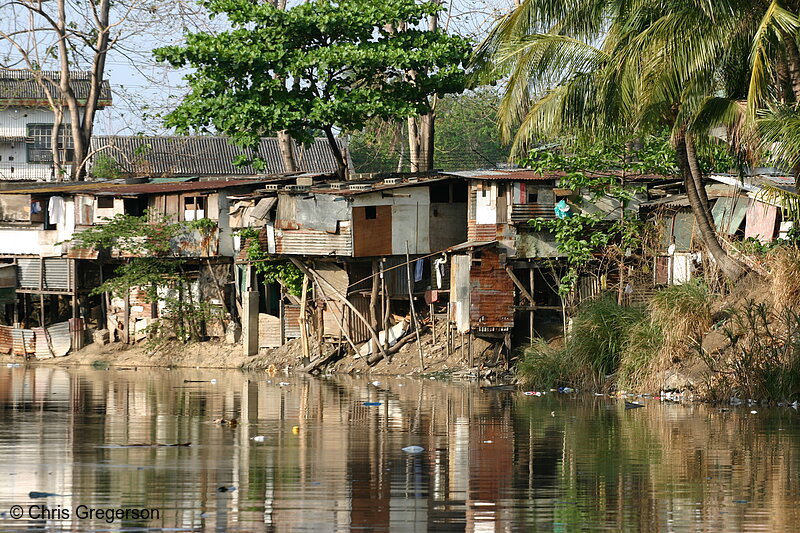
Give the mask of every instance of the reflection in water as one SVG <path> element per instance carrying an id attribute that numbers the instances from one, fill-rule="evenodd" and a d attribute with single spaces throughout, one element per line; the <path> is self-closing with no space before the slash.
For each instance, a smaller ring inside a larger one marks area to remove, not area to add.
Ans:
<path id="1" fill-rule="evenodd" d="M 0 527 L 38 531 L 168 529 L 214 531 L 580 531 L 796 531 L 800 522 L 799 414 L 786 409 L 723 412 L 712 407 L 648 403 L 647 408 L 629 411 L 607 398 L 534 397 L 508 392 L 484 392 L 471 384 L 382 377 L 380 383 L 346 376 L 279 378 L 230 371 L 108 370 L 33 367 L 0 369 L 0 453 Z M 87 510 L 128 512 L 127 518 L 84 518 Z M 21 505 L 25 514 L 19 521 L 11 517 L 12 505 Z M 418 455 L 401 451 L 412 444 L 426 449 Z M 57 496 L 31 499 L 30 491 L 53 493 Z M 214 424 L 218 418 L 237 419 L 238 424 Z M 192 442 L 191 446 L 154 446 Z"/>

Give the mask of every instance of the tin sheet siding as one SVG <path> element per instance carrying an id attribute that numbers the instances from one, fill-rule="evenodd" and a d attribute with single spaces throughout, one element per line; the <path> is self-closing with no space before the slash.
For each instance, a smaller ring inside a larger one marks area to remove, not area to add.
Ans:
<path id="1" fill-rule="evenodd" d="M 300 306 L 296 304 L 286 304 L 284 307 L 284 318 L 283 322 L 284 334 L 285 339 L 300 338 L 300 326 L 299 322 L 300 318 Z"/>
<path id="2" fill-rule="evenodd" d="M 43 289 L 50 290 L 59 290 L 68 291 L 70 290 L 72 274 L 68 259 L 60 258 L 44 258 L 44 278 Z M 18 276 L 18 288 L 33 290 L 40 289 L 40 267 L 41 263 L 39 258 L 17 258 Z"/>
<path id="3" fill-rule="evenodd" d="M 340 223 L 338 234 L 333 234 L 322 231 L 306 230 L 275 230 L 276 254 L 322 256 L 336 255 L 343 256 L 351 256 L 353 252 L 351 229 L 349 223 Z"/>
<path id="4" fill-rule="evenodd" d="M 469 278 L 470 270 L 470 254 L 463 255 L 453 255 L 451 265 L 451 293 L 452 311 L 451 320 L 455 323 L 457 331 L 460 333 L 468 332 L 470 328 L 469 316 L 470 302 Z"/>
<path id="5" fill-rule="evenodd" d="M 470 324 L 472 328 L 483 329 L 510 329 L 514 322 L 514 288 L 513 281 L 500 263 L 499 253 L 496 249 L 486 248 L 480 251 L 480 258 L 474 257 L 470 269 Z"/>

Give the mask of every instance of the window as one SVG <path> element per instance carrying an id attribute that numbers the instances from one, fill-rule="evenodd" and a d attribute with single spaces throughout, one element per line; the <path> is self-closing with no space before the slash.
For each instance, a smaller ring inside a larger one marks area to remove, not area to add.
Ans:
<path id="1" fill-rule="evenodd" d="M 206 197 L 202 196 L 188 196 L 184 198 L 184 221 L 190 221 L 199 220 L 205 217 L 206 201 Z"/>
<path id="2" fill-rule="evenodd" d="M 365 209 L 365 219 L 376 219 L 377 217 L 377 210 L 376 206 L 366 206 Z"/>
<path id="3" fill-rule="evenodd" d="M 114 209 L 114 198 L 112 197 L 99 196 L 97 199 L 97 209 Z"/>
<path id="4" fill-rule="evenodd" d="M 53 159 L 51 137 L 53 124 L 28 124 L 28 136 L 33 140 L 27 143 L 27 159 L 29 163 L 52 163 Z M 71 163 L 74 159 L 74 145 L 70 130 L 66 125 L 61 125 L 59 129 L 58 140 L 59 158 L 62 163 Z"/>
<path id="5" fill-rule="evenodd" d="M 528 190 L 527 195 L 527 203 L 529 204 L 533 204 L 538 203 L 538 190 Z"/>

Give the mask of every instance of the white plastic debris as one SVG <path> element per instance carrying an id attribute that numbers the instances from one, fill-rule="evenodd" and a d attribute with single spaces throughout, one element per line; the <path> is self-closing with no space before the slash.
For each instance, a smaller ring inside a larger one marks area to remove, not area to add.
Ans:
<path id="1" fill-rule="evenodd" d="M 424 449 L 424 448 L 420 446 L 412 445 L 413 446 L 409 446 L 402 448 L 402 451 L 411 454 L 421 453 Z"/>
<path id="2" fill-rule="evenodd" d="M 252 440 L 256 442 L 264 442 L 265 440 L 265 436 L 263 435 L 259 435 L 252 437 Z"/>

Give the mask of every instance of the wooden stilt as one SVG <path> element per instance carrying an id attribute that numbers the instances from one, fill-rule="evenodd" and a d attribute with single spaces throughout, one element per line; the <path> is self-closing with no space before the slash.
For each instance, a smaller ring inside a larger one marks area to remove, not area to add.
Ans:
<path id="1" fill-rule="evenodd" d="M 378 260 L 372 260 L 372 284 L 369 305 L 369 312 L 371 325 L 374 329 L 379 330 L 379 322 L 377 306 L 380 285 Z M 372 340 L 372 353 L 377 353 L 379 347 L 377 344 L 378 340 Z M 388 330 L 385 333 L 385 339 L 388 339 Z"/>
<path id="2" fill-rule="evenodd" d="M 468 342 L 468 360 L 469 368 L 474 368 L 473 340 L 473 336 L 471 332 L 467 334 L 468 336 L 467 340 Z"/>
<path id="3" fill-rule="evenodd" d="M 434 305 L 432 302 L 429 306 L 429 313 L 431 322 L 432 334 L 433 342 L 437 344 L 437 337 L 435 319 L 435 310 Z"/>
<path id="4" fill-rule="evenodd" d="M 306 308 L 307 292 L 309 281 L 309 277 L 304 275 L 302 284 L 300 304 L 300 315 L 299 322 L 301 339 L 302 353 L 302 362 L 304 366 L 308 365 L 310 362 L 310 353 L 308 339 L 308 334 L 306 328 Z"/>
<path id="5" fill-rule="evenodd" d="M 349 308 L 352 312 L 360 321 L 366 325 L 373 339 L 379 346 L 378 334 L 367 319 L 363 315 L 350 301 L 329 282 L 322 277 L 316 274 L 314 270 L 310 268 L 301 261 L 291 256 L 290 259 L 305 275 L 314 277 L 320 285 L 324 283 L 337 299 Z M 383 356 L 388 358 L 388 355 L 381 345 Z"/>
<path id="6" fill-rule="evenodd" d="M 412 318 L 412 323 L 415 330 L 419 354 L 420 367 L 420 371 L 424 371 L 424 357 L 420 339 L 419 328 L 414 306 L 413 291 L 413 283 L 411 274 L 410 259 L 408 241 L 406 241 L 406 261 L 407 281 L 409 297 L 411 318 Z"/>
<path id="7" fill-rule="evenodd" d="M 536 306 L 535 301 L 531 301 L 531 309 L 529 312 L 529 341 L 531 345 L 535 337 L 535 312 L 533 308 Z M 534 268 L 529 268 L 529 274 L 530 294 L 533 295 L 534 293 Z"/>
<path id="8" fill-rule="evenodd" d="M 384 267 L 385 258 L 381 258 L 379 265 L 381 282 L 381 294 L 383 306 L 383 311 L 382 318 L 383 328 L 386 333 L 384 339 L 384 350 L 388 350 L 389 346 L 389 337 L 388 332 L 390 327 L 391 300 L 387 288 Z"/>

